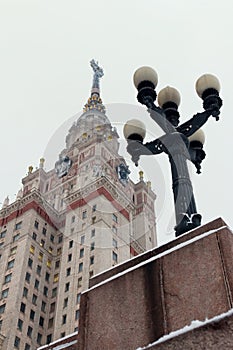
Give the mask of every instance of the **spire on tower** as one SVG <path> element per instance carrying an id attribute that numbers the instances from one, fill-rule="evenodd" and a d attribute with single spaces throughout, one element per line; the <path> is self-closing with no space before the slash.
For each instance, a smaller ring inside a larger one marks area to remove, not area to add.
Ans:
<path id="1" fill-rule="evenodd" d="M 99 94 L 100 90 L 99 83 L 100 78 L 103 77 L 104 73 L 102 68 L 98 65 L 98 62 L 93 59 L 90 62 L 90 64 L 94 72 L 93 78 L 92 93 L 92 94 L 95 93 Z"/>
<path id="2" fill-rule="evenodd" d="M 91 92 L 91 96 L 88 100 L 84 107 L 83 111 L 86 112 L 94 109 L 99 111 L 103 113 L 105 113 L 105 108 L 100 97 L 100 86 L 99 82 L 101 77 L 103 77 L 104 73 L 102 68 L 98 65 L 98 62 L 93 59 L 89 62 L 92 68 L 94 73 L 93 76 L 93 80 Z"/>

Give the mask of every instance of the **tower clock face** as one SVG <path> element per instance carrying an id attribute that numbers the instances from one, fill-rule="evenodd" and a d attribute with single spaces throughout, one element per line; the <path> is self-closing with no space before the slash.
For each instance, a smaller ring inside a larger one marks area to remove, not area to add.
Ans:
<path id="1" fill-rule="evenodd" d="M 57 175 L 58 178 L 61 178 L 67 175 L 72 165 L 72 160 L 67 156 L 59 156 L 59 160 L 55 163 L 55 171 Z"/>

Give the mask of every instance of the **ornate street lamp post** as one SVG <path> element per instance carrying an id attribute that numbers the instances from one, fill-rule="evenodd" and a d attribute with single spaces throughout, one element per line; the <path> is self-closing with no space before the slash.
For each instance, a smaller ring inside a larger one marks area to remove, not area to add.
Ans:
<path id="1" fill-rule="evenodd" d="M 200 128 L 205 124 L 211 115 L 217 120 L 219 119 L 220 109 L 222 105 L 222 101 L 219 96 L 220 84 L 218 80 L 215 76 L 208 74 L 201 76 L 196 83 L 196 90 L 198 94 L 203 100 L 203 105 L 204 111 L 195 115 L 189 120 L 179 126 L 179 116 L 178 107 L 180 103 L 180 95 L 178 91 L 171 87 L 167 87 L 160 91 L 158 95 L 158 102 L 159 108 L 154 102 L 157 97 L 155 89 L 158 81 L 157 73 L 151 67 L 142 67 L 137 70 L 134 75 L 134 83 L 138 91 L 137 99 L 142 104 L 147 106 L 150 116 L 161 128 L 166 133 L 161 137 L 148 143 L 142 144 L 146 134 L 145 126 L 141 121 L 133 119 L 127 122 L 124 127 L 124 135 L 128 142 L 127 150 L 136 166 L 141 155 L 156 155 L 165 152 L 168 156 L 171 168 L 176 219 L 175 234 L 178 236 L 200 225 L 201 223 L 201 215 L 197 211 L 191 183 L 188 170 L 187 160 L 191 160 L 196 167 L 198 173 L 200 173 L 201 163 L 205 156 L 203 148 L 204 140 L 204 133 Z"/>

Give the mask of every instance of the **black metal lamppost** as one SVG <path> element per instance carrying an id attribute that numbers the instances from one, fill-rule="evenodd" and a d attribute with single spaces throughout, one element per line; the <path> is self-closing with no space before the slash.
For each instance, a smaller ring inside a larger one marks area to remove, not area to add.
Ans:
<path id="1" fill-rule="evenodd" d="M 163 136 L 150 142 L 143 144 L 146 132 L 145 125 L 139 120 L 133 119 L 127 122 L 124 127 L 124 135 L 128 143 L 127 150 L 132 157 L 132 161 L 138 166 L 138 162 L 141 155 L 155 155 L 164 152 L 168 155 L 171 167 L 176 219 L 175 234 L 178 236 L 200 225 L 201 223 L 201 215 L 197 213 L 193 190 L 188 171 L 187 160 L 191 160 L 196 167 L 198 173 L 200 173 L 201 163 L 205 157 L 205 153 L 203 149 L 204 137 L 204 133 L 200 128 L 205 124 L 211 115 L 217 120 L 219 119 L 220 109 L 222 105 L 222 101 L 219 96 L 220 84 L 217 78 L 210 74 L 206 74 L 200 77 L 196 83 L 196 90 L 198 95 L 202 98 L 204 111 L 195 115 L 189 120 L 179 126 L 179 116 L 178 107 L 180 103 L 180 95 L 177 90 L 169 86 L 160 91 L 158 95 L 158 107 L 154 102 L 157 97 L 155 89 L 157 85 L 158 81 L 157 73 L 150 67 L 141 67 L 134 73 L 134 84 L 138 91 L 137 99 L 142 104 L 146 106 L 151 117 L 161 128 L 165 133 Z"/>

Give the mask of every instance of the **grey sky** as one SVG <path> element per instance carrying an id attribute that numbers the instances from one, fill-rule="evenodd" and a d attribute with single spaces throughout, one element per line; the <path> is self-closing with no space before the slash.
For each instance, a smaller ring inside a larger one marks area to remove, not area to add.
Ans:
<path id="1" fill-rule="evenodd" d="M 12 202 L 20 186 L 21 178 L 26 174 L 28 165 L 38 166 L 39 161 L 55 131 L 68 119 L 80 112 L 90 93 L 92 73 L 89 63 L 91 58 L 97 59 L 106 72 L 101 82 L 102 98 L 106 105 L 114 103 L 137 105 L 135 88 L 132 83 L 132 76 L 135 69 L 142 65 L 150 65 L 157 70 L 159 78 L 158 91 L 167 84 L 176 87 L 183 97 L 180 109 L 183 120 L 202 109 L 202 103 L 196 94 L 194 87 L 196 79 L 205 72 L 213 73 L 219 77 L 222 87 L 221 95 L 224 100 L 220 121 L 216 122 L 212 119 L 205 125 L 206 141 L 205 149 L 207 157 L 203 164 L 203 175 L 192 175 L 198 210 L 203 216 L 203 223 L 220 216 L 233 228 L 233 216 L 231 212 L 232 182 L 232 139 L 231 135 L 233 123 L 230 109 L 233 69 L 233 53 L 232 42 L 233 24 L 232 19 L 233 5 L 230 0 L 202 0 L 188 1 L 181 0 L 115 1 L 41 0 L 8 0 L 0 0 L 0 64 L 1 166 L 0 203 L 8 194 Z M 172 209 L 169 165 L 165 155 L 156 159 L 166 182 L 163 209 L 157 208 L 161 214 L 158 221 L 160 240 L 168 240 L 173 238 L 169 224 Z M 154 173 L 150 175 L 150 165 L 143 164 L 148 181 L 152 179 L 153 187 L 156 191 L 160 181 Z M 123 123 L 135 115 L 119 115 L 115 122 Z M 149 125 L 151 134 L 157 134 L 145 113 L 144 122 Z M 65 145 L 61 139 L 61 148 Z"/>

